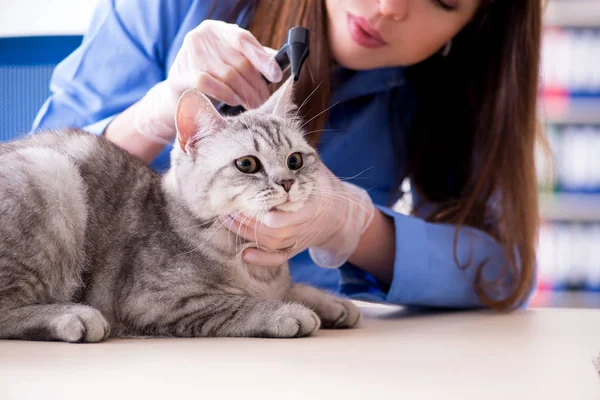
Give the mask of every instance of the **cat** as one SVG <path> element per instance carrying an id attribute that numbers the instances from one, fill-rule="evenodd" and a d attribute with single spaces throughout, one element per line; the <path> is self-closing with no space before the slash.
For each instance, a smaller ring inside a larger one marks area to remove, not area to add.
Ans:
<path id="1" fill-rule="evenodd" d="M 239 252 L 253 243 L 243 243 L 219 221 L 219 216 L 239 212 L 256 217 L 268 210 L 294 211 L 302 207 L 318 180 L 318 153 L 305 141 L 300 123 L 293 115 L 292 80 L 288 80 L 259 108 L 234 117 L 222 117 L 205 95 L 190 89 L 180 97 L 176 113 L 177 140 L 171 153 L 171 167 L 163 176 L 103 137 L 76 130 L 45 132 L 0 145 L 0 339 L 13 339 L 76 342 L 98 342 L 110 337 L 154 336 L 175 337 L 301 337 L 313 334 L 320 328 L 347 328 L 355 326 L 362 317 L 354 303 L 306 285 L 292 283 L 287 263 L 275 269 L 244 264 Z"/>

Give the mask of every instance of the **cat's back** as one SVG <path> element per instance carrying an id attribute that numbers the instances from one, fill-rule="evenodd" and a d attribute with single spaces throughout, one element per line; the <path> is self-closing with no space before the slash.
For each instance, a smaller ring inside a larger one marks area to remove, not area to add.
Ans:
<path id="1" fill-rule="evenodd" d="M 140 160 L 106 139 L 78 129 L 64 129 L 56 131 L 44 131 L 10 142 L 0 144 L 0 157 L 12 154 L 11 158 L 17 157 L 24 152 L 34 152 L 52 158 L 59 155 L 68 158 L 68 163 L 75 167 L 80 175 L 92 191 L 96 188 L 106 191 L 122 189 L 138 183 L 158 180 L 158 174 Z M 48 160 L 46 167 L 51 169 L 64 168 L 66 163 L 61 163 L 55 167 L 51 165 L 52 161 Z"/>
<path id="2" fill-rule="evenodd" d="M 130 165 L 134 168 L 147 169 L 143 163 L 103 137 L 99 136 L 77 129 L 63 129 L 54 131 L 44 131 L 9 142 L 4 143 L 0 143 L 0 156 L 10 153 L 19 152 L 26 148 L 35 148 L 46 149 L 49 151 L 53 150 L 70 158 L 78 165 L 83 166 L 92 163 L 96 165 L 98 169 L 109 168 L 113 165 L 121 165 L 126 164 Z"/>
<path id="3" fill-rule="evenodd" d="M 54 134 L 33 136 L 0 145 L 0 219 L 2 223 L 0 227 L 0 254 L 16 254 L 25 264 L 38 262 L 40 258 L 47 260 L 64 260 L 67 264 L 79 258 L 80 250 L 74 243 L 81 243 L 84 237 L 88 215 L 87 200 L 87 189 L 74 159 L 58 149 L 52 144 L 58 142 L 58 136 Z"/>
<path id="4" fill-rule="evenodd" d="M 85 190 L 78 168 L 79 160 L 85 158 L 95 145 L 93 139 L 87 135 L 76 132 L 66 135 L 56 132 L 45 132 L 38 135 L 28 136 L 18 140 L 0 144 L 0 180 L 5 193 L 9 192 L 15 195 L 33 195 L 33 191 L 39 196 L 47 195 L 51 198 L 65 192 L 77 193 Z M 29 200 L 25 196 L 22 200 Z"/>
<path id="5" fill-rule="evenodd" d="M 0 189 L 0 198 L 4 203 L 3 211 L 21 209 L 22 207 L 8 207 L 7 204 L 20 204 L 42 209 L 47 208 L 55 201 L 60 203 L 64 209 L 77 210 L 82 218 L 86 215 L 88 210 L 100 210 L 103 204 L 110 203 L 120 204 L 133 193 L 135 188 L 156 186 L 158 175 L 142 162 L 104 138 L 77 129 L 65 129 L 58 131 L 45 131 L 10 142 L 0 144 Z"/>

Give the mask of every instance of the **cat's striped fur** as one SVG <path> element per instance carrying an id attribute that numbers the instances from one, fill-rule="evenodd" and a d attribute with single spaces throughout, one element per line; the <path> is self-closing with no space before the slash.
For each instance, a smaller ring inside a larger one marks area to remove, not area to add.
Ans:
<path id="1" fill-rule="evenodd" d="M 220 336 L 296 337 L 312 334 L 322 324 L 326 327 L 351 327 L 361 318 L 357 308 L 349 302 L 310 287 L 291 283 L 287 265 L 273 269 L 247 265 L 241 261 L 240 252 L 249 243 L 243 243 L 218 222 L 218 215 L 234 212 L 256 215 L 281 202 L 282 194 L 275 182 L 278 175 L 291 173 L 285 168 L 287 155 L 298 150 L 305 155 L 303 168 L 294 173 L 297 184 L 289 192 L 290 209 L 298 207 L 308 196 L 317 177 L 318 156 L 304 140 L 299 125 L 289 118 L 288 106 L 281 114 L 281 104 L 288 105 L 291 89 L 289 83 L 275 94 L 263 108 L 230 118 L 215 132 L 203 132 L 186 147 L 175 146 L 172 155 L 172 169 L 162 177 L 143 163 L 103 138 L 75 130 L 43 133 L 0 145 L 0 338 L 97 342 L 107 337 L 151 335 L 187 337 Z M 233 159 L 255 153 L 264 165 L 264 173 L 251 175 L 241 173 L 233 166 Z M 201 111 L 197 121 L 215 119 L 214 110 Z"/>

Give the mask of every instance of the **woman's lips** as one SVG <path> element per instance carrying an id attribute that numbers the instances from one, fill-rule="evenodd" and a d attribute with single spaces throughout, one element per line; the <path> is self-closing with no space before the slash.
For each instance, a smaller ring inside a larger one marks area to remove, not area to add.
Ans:
<path id="1" fill-rule="evenodd" d="M 368 22 L 364 17 L 358 17 L 348 12 L 347 17 L 347 24 L 350 35 L 356 43 L 364 47 L 371 48 L 378 48 L 387 44 L 383 39 L 377 30 L 371 27 Z"/>

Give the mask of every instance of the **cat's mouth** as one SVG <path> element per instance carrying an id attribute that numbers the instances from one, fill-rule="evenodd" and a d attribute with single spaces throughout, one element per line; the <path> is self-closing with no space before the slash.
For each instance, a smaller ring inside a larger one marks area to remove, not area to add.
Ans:
<path id="1" fill-rule="evenodd" d="M 294 212 L 299 210 L 303 207 L 304 203 L 304 202 L 299 201 L 295 201 L 287 200 L 281 204 L 275 206 L 270 209 L 269 211 L 273 211 Z"/>

